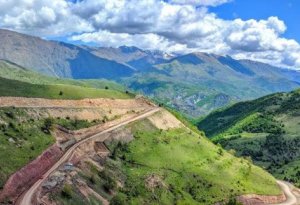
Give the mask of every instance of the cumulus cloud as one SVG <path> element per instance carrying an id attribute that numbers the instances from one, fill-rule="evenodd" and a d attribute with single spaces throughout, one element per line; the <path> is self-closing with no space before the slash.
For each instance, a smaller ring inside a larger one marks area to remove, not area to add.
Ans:
<path id="1" fill-rule="evenodd" d="M 200 6 L 215 6 L 230 2 L 231 1 L 233 0 L 170 0 L 169 2 L 171 3 L 184 5 L 191 4 L 189 5 Z"/>
<path id="2" fill-rule="evenodd" d="M 235 57 L 256 60 L 280 66 L 300 68 L 300 46 L 298 42 L 292 39 L 287 39 L 282 37 L 287 28 L 283 21 L 274 16 L 261 20 L 245 20 L 237 19 L 230 21 L 221 19 L 215 14 L 208 11 L 207 6 L 216 6 L 231 1 L 229 0 L 171 0 L 167 1 L 159 0 L 79 0 L 75 1 L 59 0 L 0 0 L 0 26 L 11 29 L 44 37 L 55 36 L 69 36 L 69 41 L 81 41 L 85 43 L 95 43 L 101 46 L 110 46 L 115 47 L 123 45 L 136 46 L 145 49 L 157 49 L 165 51 L 186 53 L 196 51 L 200 51 L 224 55 L 231 55 Z"/>
<path id="3" fill-rule="evenodd" d="M 71 3 L 64 0 L 0 0 L 0 26 L 6 28 L 19 31 L 30 34 L 37 34 L 45 36 L 59 35 L 63 35 L 69 32 L 77 32 L 92 31 L 92 27 L 90 26 L 88 22 L 83 19 L 79 18 L 75 15 L 73 15 L 70 9 Z"/>

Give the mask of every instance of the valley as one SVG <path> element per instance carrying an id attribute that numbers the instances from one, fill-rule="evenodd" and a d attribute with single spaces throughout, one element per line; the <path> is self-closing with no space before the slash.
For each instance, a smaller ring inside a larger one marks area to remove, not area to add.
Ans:
<path id="1" fill-rule="evenodd" d="M 0 0 L 0 205 L 300 205 L 300 57 L 299 0 L 121 0 Z"/>
<path id="2" fill-rule="evenodd" d="M 79 205 L 83 204 L 98 205 L 146 204 L 253 205 L 271 204 L 286 205 L 294 205 L 299 203 L 300 195 L 299 166 L 299 123 L 300 75 L 298 71 L 281 68 L 258 62 L 247 60 L 236 60 L 231 57 L 199 52 L 184 54 L 169 54 L 161 51 L 145 50 L 134 47 L 123 46 L 116 48 L 95 47 L 76 45 L 47 40 L 6 30 L 0 30 L 0 88 L 0 204 L 28 205 L 33 204 L 58 205 Z"/>
<path id="3" fill-rule="evenodd" d="M 1 197 L 2 203 L 33 204 L 37 203 L 56 204 L 107 204 L 108 200 L 112 204 L 169 203 L 208 204 L 224 201 L 233 196 L 241 196 L 243 201 L 250 202 L 254 198 L 242 197 L 249 193 L 261 195 L 263 200 L 277 202 L 285 201 L 285 197 L 277 185 L 275 179 L 262 169 L 254 165 L 246 159 L 234 157 L 220 147 L 214 145 L 205 137 L 204 133 L 198 131 L 185 121 L 181 122 L 165 109 L 156 107 L 153 103 L 140 96 L 116 99 L 114 94 L 107 99 L 105 94 L 102 98 L 76 99 L 56 95 L 56 99 L 40 98 L 39 94 L 34 98 L 23 97 L 17 89 L 24 89 L 29 87 L 14 87 L 16 97 L 0 97 L 1 117 L 1 130 L 0 135 L 3 140 L 1 147 L 2 162 L 6 170 L 1 169 L 2 183 Z M 114 93 L 109 90 L 103 89 L 108 95 Z M 8 168 L 8 164 L 14 165 Z"/>
<path id="4" fill-rule="evenodd" d="M 9 79 L 27 82 L 35 82 L 36 84 L 63 83 L 67 82 L 73 84 L 101 88 L 101 83 L 97 83 L 98 79 L 115 87 L 127 87 L 130 91 L 144 95 L 156 101 L 183 113 L 189 118 L 194 119 L 205 115 L 214 110 L 240 101 L 253 99 L 276 92 L 290 91 L 299 87 L 300 83 L 299 79 L 300 75 L 298 71 L 281 68 L 258 62 L 247 60 L 237 60 L 230 57 L 198 52 L 194 52 L 187 54 L 169 54 L 165 52 L 144 50 L 133 46 L 122 46 L 115 48 L 80 46 L 47 40 L 2 29 L 0 33 L 0 59 L 5 60 L 1 70 L 2 75 Z M 39 75 L 31 71 L 36 71 L 40 74 L 52 76 L 43 82 L 36 80 Z M 12 62 L 8 71 L 4 69 Z M 27 77 L 22 77 L 17 71 L 21 72 Z M 77 79 L 81 81 L 76 82 L 69 79 Z M 69 78 L 63 80 L 58 78 Z"/>
<path id="5" fill-rule="evenodd" d="M 236 104 L 229 108 L 214 112 L 207 117 L 201 120 L 198 124 L 199 129 L 203 129 L 215 143 L 220 143 L 225 149 L 234 149 L 237 156 L 250 156 L 255 164 L 265 168 L 271 173 L 278 178 L 292 183 L 300 187 L 298 174 L 299 170 L 299 164 L 298 159 L 299 147 L 298 143 L 299 139 L 299 89 L 290 93 L 278 93 L 255 100 Z"/>

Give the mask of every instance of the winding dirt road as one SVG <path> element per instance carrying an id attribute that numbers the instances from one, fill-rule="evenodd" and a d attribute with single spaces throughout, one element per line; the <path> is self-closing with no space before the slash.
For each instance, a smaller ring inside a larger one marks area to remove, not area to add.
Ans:
<path id="1" fill-rule="evenodd" d="M 68 150 L 55 165 L 48 170 L 43 176 L 43 177 L 30 187 L 30 189 L 21 196 L 18 200 L 16 204 L 19 205 L 32 205 L 32 201 L 33 197 L 41 185 L 51 174 L 68 160 L 72 155 L 76 148 L 88 141 L 92 139 L 99 138 L 98 140 L 104 142 L 108 136 L 104 135 L 105 134 L 130 123 L 136 121 L 146 118 L 161 110 L 157 107 L 140 114 L 140 115 L 120 123 L 112 126 L 94 135 L 82 140 L 75 144 L 70 148 Z M 280 187 L 286 196 L 287 200 L 284 202 L 277 204 L 269 204 L 272 205 L 300 205 L 300 190 L 296 188 L 290 183 L 278 180 L 277 182 Z"/>
<path id="2" fill-rule="evenodd" d="M 280 187 L 284 193 L 287 199 L 286 201 L 278 204 L 270 204 L 273 205 L 299 205 L 300 203 L 300 190 L 296 188 L 291 184 L 287 182 L 283 181 L 277 180 L 277 182 Z"/>
<path id="3" fill-rule="evenodd" d="M 125 121 L 116 125 L 114 125 L 109 128 L 83 140 L 75 144 L 70 148 L 68 150 L 55 165 L 44 174 L 42 178 L 37 181 L 34 185 L 32 185 L 30 189 L 21 196 L 18 200 L 16 204 L 21 205 L 31 205 L 32 203 L 32 199 L 34 195 L 38 189 L 41 185 L 47 178 L 50 175 L 70 158 L 75 149 L 79 146 L 92 139 L 97 138 L 103 136 L 99 140 L 103 142 L 104 141 L 106 140 L 107 136 L 103 134 L 105 134 L 118 128 L 128 124 L 132 122 L 140 120 L 152 115 L 153 114 L 161 110 L 159 109 L 161 108 L 154 108 L 138 116 L 131 119 Z"/>

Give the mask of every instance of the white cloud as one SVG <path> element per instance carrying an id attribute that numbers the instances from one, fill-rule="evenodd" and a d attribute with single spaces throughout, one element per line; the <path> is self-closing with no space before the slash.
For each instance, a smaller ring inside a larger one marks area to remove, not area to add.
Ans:
<path id="1" fill-rule="evenodd" d="M 185 5 L 190 4 L 188 5 L 201 6 L 215 6 L 230 2 L 231 1 L 233 0 L 170 0 L 170 3 Z"/>
<path id="2" fill-rule="evenodd" d="M 80 32 L 91 31 L 92 28 L 86 20 L 80 18 L 73 14 L 70 9 L 71 3 L 64 0 L 0 0 L 0 26 L 6 28 L 19 31 L 30 34 L 37 35 L 49 36 L 56 35 L 63 35 L 67 33 L 76 32 Z"/>
<path id="3" fill-rule="evenodd" d="M 295 40 L 282 37 L 287 28 L 284 22 L 276 17 L 272 17 L 262 20 L 246 20 L 237 19 L 230 21 L 221 19 L 215 14 L 208 11 L 207 6 L 216 6 L 231 1 L 229 0 L 171 0 L 167 2 L 160 0 L 81 0 L 74 3 L 70 1 L 60 0 L 0 0 L 0 26 L 19 31 L 44 37 L 55 36 L 69 36 L 70 40 L 97 43 L 102 46 L 118 46 L 122 45 L 135 46 L 147 49 L 158 49 L 171 52 L 185 52 L 200 51 L 232 56 L 238 58 L 257 60 L 276 65 L 300 68 L 300 44 Z"/>
<path id="4" fill-rule="evenodd" d="M 72 36 L 70 39 L 73 41 L 81 41 L 87 43 L 96 42 L 102 45 L 100 46 L 111 47 L 117 47 L 125 45 L 130 46 L 136 46 L 137 42 L 139 42 L 138 45 L 141 48 L 149 50 L 154 50 L 158 48 L 161 50 L 168 52 L 183 52 L 187 50 L 187 48 L 185 45 L 172 42 L 161 36 L 152 33 L 146 34 L 139 34 L 117 33 L 112 33 L 108 31 L 104 30 L 105 31 L 101 31 L 90 33 L 86 33 L 79 35 Z"/>

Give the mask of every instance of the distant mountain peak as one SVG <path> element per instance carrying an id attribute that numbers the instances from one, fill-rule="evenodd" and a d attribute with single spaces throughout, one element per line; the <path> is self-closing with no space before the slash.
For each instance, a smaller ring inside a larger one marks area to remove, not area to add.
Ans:
<path id="1" fill-rule="evenodd" d="M 134 46 L 128 46 L 122 45 L 124 46 L 120 46 L 119 48 L 122 52 L 127 53 L 133 53 L 138 51 L 142 52 L 144 51 L 139 48 Z"/>

